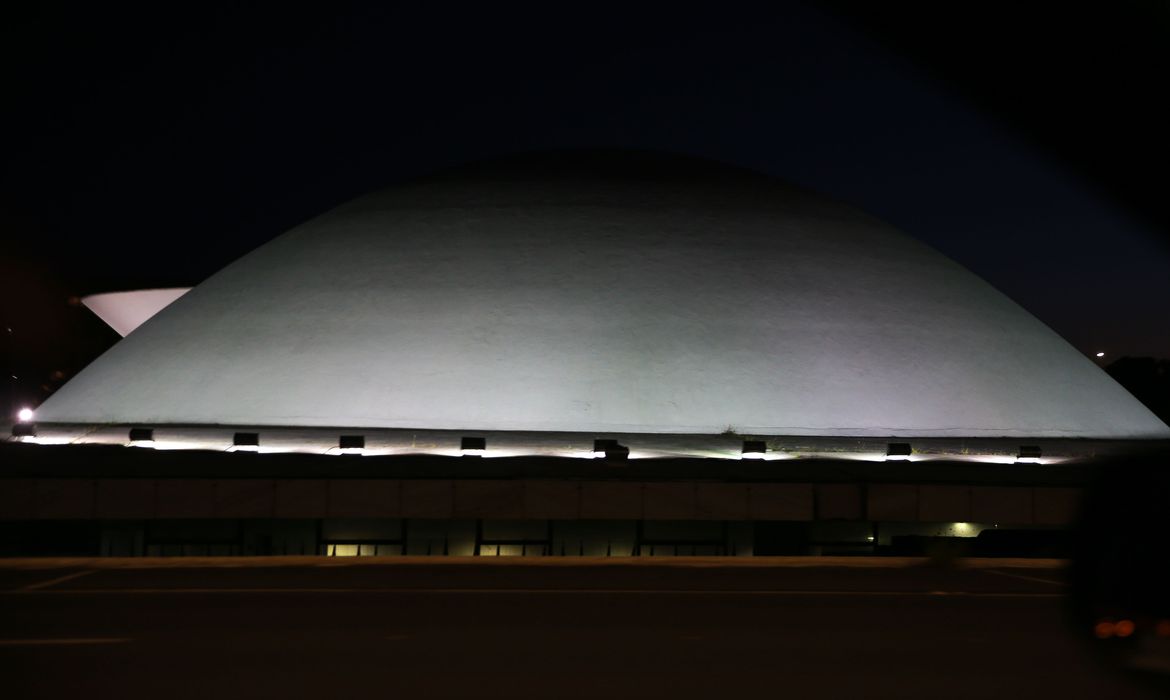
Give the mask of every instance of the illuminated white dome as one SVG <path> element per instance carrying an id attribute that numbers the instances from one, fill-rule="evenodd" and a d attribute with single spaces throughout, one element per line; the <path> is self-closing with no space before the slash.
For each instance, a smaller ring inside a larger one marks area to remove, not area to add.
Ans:
<path id="1" fill-rule="evenodd" d="M 52 396 L 36 413 L 40 422 L 380 427 L 542 431 L 718 433 L 728 429 L 760 435 L 1166 437 L 1169 429 L 1085 357 L 1013 302 L 943 255 L 862 212 L 760 176 L 691 159 L 631 155 L 528 158 L 467 168 L 367 195 L 297 227 L 223 269 L 141 326 Z"/>

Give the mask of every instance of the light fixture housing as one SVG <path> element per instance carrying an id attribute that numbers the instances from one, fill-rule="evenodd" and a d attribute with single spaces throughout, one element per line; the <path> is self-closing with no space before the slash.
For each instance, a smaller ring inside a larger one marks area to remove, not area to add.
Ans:
<path id="1" fill-rule="evenodd" d="M 629 451 L 628 447 L 622 445 L 615 439 L 594 439 L 593 457 L 609 460 L 623 460 L 627 459 L 629 455 Z"/>
<path id="2" fill-rule="evenodd" d="M 1042 451 L 1039 446 L 1029 445 L 1022 445 L 1019 449 L 1016 459 L 1016 463 L 1040 463 L 1042 455 Z"/>
<path id="3" fill-rule="evenodd" d="M 910 443 L 888 443 L 886 457 L 886 461 L 909 460 L 912 453 L 912 449 Z"/>
<path id="4" fill-rule="evenodd" d="M 259 433 L 251 432 L 236 432 L 233 437 L 233 442 L 231 451 L 236 451 L 259 452 L 260 444 Z"/>
<path id="5" fill-rule="evenodd" d="M 338 446 L 340 454 L 345 455 L 360 455 L 364 454 L 365 446 L 365 440 L 364 435 L 340 435 Z"/>
<path id="6" fill-rule="evenodd" d="M 743 459 L 764 459 L 767 448 L 766 442 L 761 440 L 744 440 L 742 446 L 741 455 Z"/>
<path id="7" fill-rule="evenodd" d="M 12 437 L 36 437 L 36 427 L 33 423 L 25 422 L 13 424 L 12 431 Z"/>
<path id="8" fill-rule="evenodd" d="M 460 448 L 462 456 L 475 457 L 482 457 L 486 452 L 486 439 L 482 437 L 462 437 Z"/>
<path id="9" fill-rule="evenodd" d="M 130 429 L 128 435 L 129 445 L 139 447 L 149 447 L 154 445 L 153 428 L 148 428 L 136 427 Z"/>

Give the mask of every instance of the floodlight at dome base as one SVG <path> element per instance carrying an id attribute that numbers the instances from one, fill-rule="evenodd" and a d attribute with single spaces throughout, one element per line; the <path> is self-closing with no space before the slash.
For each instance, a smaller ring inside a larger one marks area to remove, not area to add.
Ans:
<path id="1" fill-rule="evenodd" d="M 234 433 L 232 446 L 227 450 L 230 452 L 251 452 L 256 453 L 260 452 L 260 442 L 258 433 L 242 432 Z"/>
<path id="2" fill-rule="evenodd" d="M 1042 451 L 1040 446 L 1020 446 L 1015 462 L 1022 464 L 1029 463 L 1041 463 L 1042 459 Z"/>
<path id="3" fill-rule="evenodd" d="M 910 443 L 888 443 L 887 452 L 885 456 L 885 461 L 905 461 L 911 459 L 912 449 Z"/>
<path id="4" fill-rule="evenodd" d="M 628 459 L 629 455 L 629 448 L 618 443 L 617 439 L 595 439 L 593 449 L 593 457 L 596 459 L 603 459 L 612 461 L 617 460 L 619 461 Z"/>
<path id="5" fill-rule="evenodd" d="M 37 433 L 35 424 L 26 422 L 14 424 L 12 428 L 12 437 L 19 438 L 36 437 Z"/>
<path id="6" fill-rule="evenodd" d="M 155 447 L 154 432 L 153 428 L 139 428 L 131 428 L 128 433 L 128 445 L 134 447 Z"/>
<path id="7" fill-rule="evenodd" d="M 365 435 L 340 435 L 338 443 L 338 454 L 356 456 L 361 456 L 365 454 Z"/>
<path id="8" fill-rule="evenodd" d="M 483 457 L 486 453 L 486 439 L 481 437 L 463 437 L 461 440 L 460 451 L 462 456 L 467 457 Z"/>
<path id="9" fill-rule="evenodd" d="M 754 440 L 743 441 L 741 453 L 742 459 L 765 459 L 765 454 L 767 449 L 766 442 Z"/>

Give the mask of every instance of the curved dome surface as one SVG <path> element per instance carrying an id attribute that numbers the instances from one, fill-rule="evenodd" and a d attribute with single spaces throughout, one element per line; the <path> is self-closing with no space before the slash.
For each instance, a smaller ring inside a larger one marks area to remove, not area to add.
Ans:
<path id="1" fill-rule="evenodd" d="M 1169 436 L 1170 429 L 1063 339 L 987 283 L 926 245 L 857 210 L 759 175 L 695 160 L 645 156 L 541 156 L 459 169 L 358 198 L 297 227 L 224 268 L 134 331 L 57 392 L 38 411 L 38 421 L 80 423 L 157 423 L 663 433 L 739 433 L 776 435 L 1007 436 L 1128 438 Z"/>

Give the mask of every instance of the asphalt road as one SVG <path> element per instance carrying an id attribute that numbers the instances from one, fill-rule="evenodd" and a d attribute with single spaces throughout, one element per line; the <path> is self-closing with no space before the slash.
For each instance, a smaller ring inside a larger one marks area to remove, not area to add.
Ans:
<path id="1" fill-rule="evenodd" d="M 345 698 L 350 697 L 715 698 L 1153 698 L 1104 667 L 1066 622 L 1060 570 L 996 567 L 965 570 L 772 565 L 648 565 L 475 563 L 318 566 L 287 560 L 280 566 L 93 568 L 87 564 L 0 568 L 0 698 Z"/>

